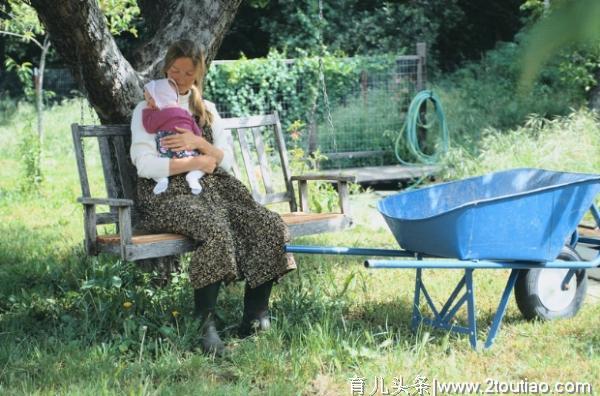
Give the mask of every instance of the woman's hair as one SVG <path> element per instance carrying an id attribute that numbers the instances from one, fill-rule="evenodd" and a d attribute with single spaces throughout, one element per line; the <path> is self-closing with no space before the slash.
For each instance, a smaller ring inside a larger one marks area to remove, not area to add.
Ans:
<path id="1" fill-rule="evenodd" d="M 204 54 L 200 47 L 190 40 L 178 40 L 170 45 L 165 56 L 162 72 L 166 76 L 168 70 L 178 58 L 190 58 L 195 68 L 196 77 L 191 89 L 190 104 L 190 109 L 195 116 L 199 117 L 201 126 L 210 126 L 213 120 L 213 116 L 206 108 L 202 99 L 202 91 L 203 81 L 206 70 Z"/>

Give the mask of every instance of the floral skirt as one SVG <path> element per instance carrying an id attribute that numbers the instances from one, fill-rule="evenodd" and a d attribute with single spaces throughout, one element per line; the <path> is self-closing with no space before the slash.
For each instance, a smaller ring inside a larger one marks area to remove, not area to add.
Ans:
<path id="1" fill-rule="evenodd" d="M 150 232 L 167 232 L 185 235 L 198 242 L 198 248 L 193 252 L 189 268 L 190 282 L 195 289 L 221 280 L 227 282 L 244 279 L 252 288 L 270 280 L 276 280 L 296 267 L 293 256 L 285 253 L 284 246 L 291 239 L 286 225 L 278 214 L 257 203 L 244 185 L 233 176 L 218 168 L 214 173 L 205 175 L 200 182 L 203 187 L 202 194 L 192 195 L 184 175 L 169 176 L 169 187 L 165 192 L 158 195 L 153 194 L 154 180 L 139 177 L 137 185 L 139 219 L 141 227 Z"/>

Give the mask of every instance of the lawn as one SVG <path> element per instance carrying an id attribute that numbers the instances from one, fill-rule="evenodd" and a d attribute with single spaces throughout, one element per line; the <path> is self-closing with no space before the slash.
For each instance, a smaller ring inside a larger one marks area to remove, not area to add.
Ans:
<path id="1" fill-rule="evenodd" d="M 292 394 L 349 395 L 358 378 L 364 378 L 365 394 L 382 394 L 381 381 L 392 394 L 395 378 L 411 385 L 424 375 L 428 382 L 478 382 L 485 388 L 496 380 L 504 384 L 575 382 L 599 386 L 597 375 L 600 369 L 599 305 L 586 303 L 574 319 L 543 323 L 525 321 L 512 300 L 496 343 L 489 351 L 472 351 L 467 338 L 421 327 L 414 333 L 410 327 L 414 270 L 365 270 L 361 257 L 296 255 L 299 269 L 282 280 L 274 289 L 272 302 L 273 330 L 242 341 L 234 336 L 234 325 L 241 319 L 242 284 L 228 285 L 220 295 L 219 313 L 228 354 L 217 360 L 199 353 L 198 323 L 192 319 L 192 291 L 185 272 L 175 275 L 170 285 L 159 288 L 152 283 L 152 274 L 109 256 L 86 257 L 82 248 L 83 214 L 75 199 L 80 193 L 69 125 L 82 119 L 79 102 L 72 101 L 48 110 L 42 167 L 44 179 L 38 192 L 28 192 L 21 169 L 24 159 L 19 137 L 27 127 L 22 120 L 32 118 L 31 108 L 20 107 L 0 121 L 0 302 L 0 393 L 38 395 L 158 394 L 235 395 L 259 394 L 288 395 Z M 460 177 L 491 169 L 521 164 L 519 153 L 527 151 L 528 166 L 538 166 L 532 158 L 542 158 L 559 167 L 598 171 L 597 120 L 576 112 L 569 124 L 579 140 L 590 139 L 590 150 L 576 155 L 588 155 L 588 169 L 571 159 L 563 124 L 543 130 L 545 145 L 535 144 L 540 135 L 519 130 L 511 134 L 504 146 L 489 132 L 487 156 L 474 158 L 457 148 L 451 153 L 455 166 L 448 169 L 445 177 Z M 394 240 L 377 213 L 374 205 L 382 193 L 366 192 L 351 196 L 357 225 L 349 231 L 295 239 L 300 244 L 396 248 Z M 480 338 L 484 336 L 508 275 L 506 271 L 475 271 Z M 426 274 L 434 300 L 441 302 L 461 274 L 455 270 L 427 270 Z M 97 158 L 89 157 L 95 191 L 102 191 L 101 172 Z M 553 153 L 554 157 L 530 153 L 538 149 Z M 86 109 L 83 122 L 93 122 Z"/>

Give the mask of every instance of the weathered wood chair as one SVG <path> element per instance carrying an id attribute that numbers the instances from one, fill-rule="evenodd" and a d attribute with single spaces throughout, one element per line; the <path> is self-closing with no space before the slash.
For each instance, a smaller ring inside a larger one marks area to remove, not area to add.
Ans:
<path id="1" fill-rule="evenodd" d="M 118 255 L 124 260 L 137 260 L 179 255 L 194 249 L 197 245 L 185 236 L 176 234 L 151 234 L 136 228 L 136 208 L 135 197 L 137 175 L 129 157 L 130 125 L 86 126 L 72 124 L 72 132 L 83 197 L 77 199 L 84 206 L 85 251 L 92 256 L 104 252 Z M 256 201 L 266 205 L 281 202 L 289 203 L 290 212 L 280 214 L 289 227 L 292 237 L 341 230 L 350 226 L 352 222 L 348 210 L 348 183 L 354 180 L 351 176 L 327 175 L 313 175 L 291 176 L 287 153 L 279 119 L 276 114 L 224 119 L 226 129 L 231 129 L 233 140 L 238 143 L 234 172 L 235 176 L 248 183 Z M 322 180 L 337 183 L 341 213 L 310 213 L 308 207 L 308 183 L 312 180 Z M 86 168 L 82 138 L 95 137 L 98 141 L 107 194 L 107 198 L 92 197 Z M 269 160 L 275 157 L 278 163 L 277 172 L 282 175 L 281 191 L 277 190 Z M 97 225 L 116 224 L 116 234 L 98 235 Z M 278 155 L 269 157 L 267 142 L 271 142 Z M 299 189 L 299 206 L 294 192 L 293 181 L 297 181 Z M 98 205 L 109 205 L 109 212 L 97 213 Z M 245 167 L 245 179 L 242 174 L 240 164 Z"/>

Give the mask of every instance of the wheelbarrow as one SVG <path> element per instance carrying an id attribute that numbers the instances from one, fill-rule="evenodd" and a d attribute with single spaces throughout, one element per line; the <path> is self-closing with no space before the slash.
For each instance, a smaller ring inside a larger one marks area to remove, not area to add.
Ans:
<path id="1" fill-rule="evenodd" d="M 585 299 L 587 283 L 586 269 L 600 266 L 600 254 L 592 261 L 584 261 L 574 248 L 580 242 L 600 247 L 600 239 L 580 236 L 576 228 L 589 209 L 600 227 L 600 214 L 593 202 L 600 189 L 600 175 L 549 171 L 541 169 L 523 168 L 492 173 L 481 176 L 435 185 L 417 190 L 395 194 L 379 201 L 378 208 L 401 248 L 397 250 L 368 248 L 328 247 L 288 245 L 286 251 L 292 253 L 351 255 L 390 257 L 394 259 L 371 259 L 364 261 L 367 268 L 381 269 L 416 268 L 412 319 L 411 324 L 414 329 L 422 323 L 453 332 L 467 334 L 472 348 L 477 349 L 476 301 L 472 272 L 477 269 L 511 269 L 483 348 L 491 347 L 499 330 L 510 297 L 514 289 L 518 308 L 526 318 L 548 320 L 575 316 Z M 463 269 L 464 274 L 441 308 L 434 303 L 424 283 L 424 269 Z M 466 303 L 468 326 L 454 325 L 454 318 Z M 422 302 L 430 308 L 430 316 L 421 312 Z"/>

